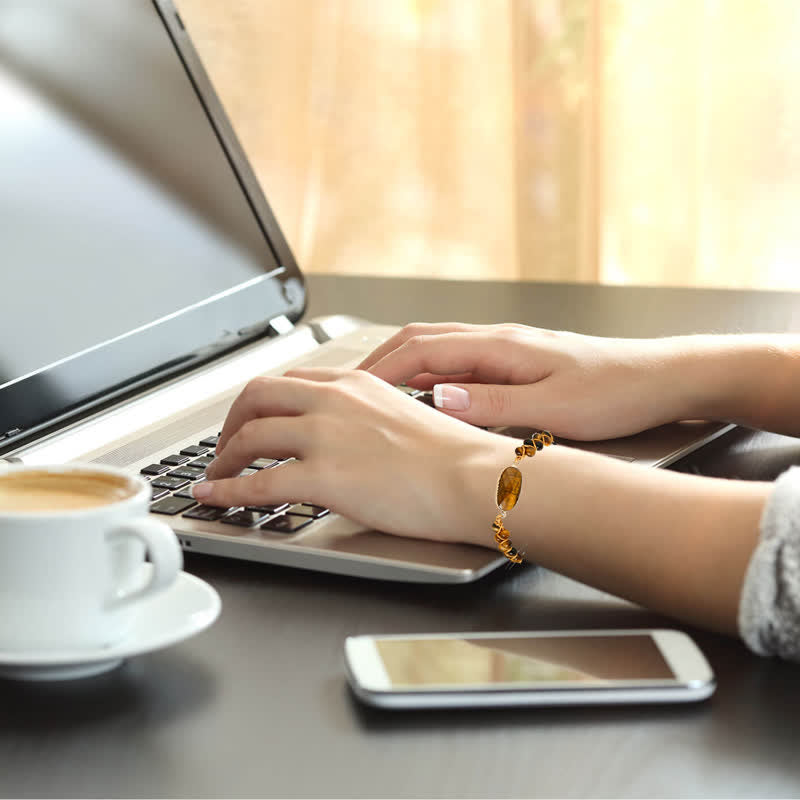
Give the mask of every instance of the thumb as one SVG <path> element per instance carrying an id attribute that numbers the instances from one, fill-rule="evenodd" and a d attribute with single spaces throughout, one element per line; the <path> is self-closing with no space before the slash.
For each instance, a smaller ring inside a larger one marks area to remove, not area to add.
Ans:
<path id="1" fill-rule="evenodd" d="M 490 427 L 506 425 L 525 425 L 531 423 L 531 408 L 530 387 L 525 385 L 495 385 L 475 383 L 465 384 L 441 383 L 433 386 L 433 402 L 435 407 L 455 417 L 475 425 Z"/>

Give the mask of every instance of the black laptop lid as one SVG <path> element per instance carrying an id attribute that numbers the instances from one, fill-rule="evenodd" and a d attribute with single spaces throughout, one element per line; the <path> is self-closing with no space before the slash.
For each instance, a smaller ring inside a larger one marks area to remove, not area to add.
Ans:
<path id="1" fill-rule="evenodd" d="M 268 332 L 268 322 L 281 314 L 294 321 L 302 314 L 305 298 L 302 278 L 171 4 L 141 0 L 0 0 L 0 452 L 41 428 L 159 378 L 190 367 Z"/>

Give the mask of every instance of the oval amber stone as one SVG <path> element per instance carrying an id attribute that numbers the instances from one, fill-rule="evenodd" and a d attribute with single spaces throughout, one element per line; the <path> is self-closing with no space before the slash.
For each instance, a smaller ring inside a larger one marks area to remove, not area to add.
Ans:
<path id="1" fill-rule="evenodd" d="M 511 509 L 515 506 L 520 494 L 522 481 L 522 475 L 519 469 L 513 466 L 509 466 L 503 470 L 498 481 L 497 492 L 497 504 L 498 508 L 507 511 Z"/>

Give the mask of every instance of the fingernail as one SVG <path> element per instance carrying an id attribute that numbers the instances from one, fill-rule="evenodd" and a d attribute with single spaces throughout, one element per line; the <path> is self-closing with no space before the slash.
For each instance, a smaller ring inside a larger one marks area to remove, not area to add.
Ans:
<path id="1" fill-rule="evenodd" d="M 462 388 L 453 385 L 445 384 L 436 384 L 433 388 L 433 397 L 434 405 L 438 408 L 454 410 L 465 410 L 469 408 L 470 404 L 470 397 L 469 392 Z"/>
<path id="2" fill-rule="evenodd" d="M 191 491 L 195 499 L 200 500 L 208 498 L 211 494 L 213 490 L 213 483 L 206 481 L 201 482 L 193 485 Z"/>

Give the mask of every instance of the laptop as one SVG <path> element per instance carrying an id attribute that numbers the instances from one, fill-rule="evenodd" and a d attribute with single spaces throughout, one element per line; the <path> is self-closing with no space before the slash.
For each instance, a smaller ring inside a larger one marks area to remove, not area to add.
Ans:
<path id="1" fill-rule="evenodd" d="M 220 510 L 196 505 L 188 488 L 201 477 L 230 403 L 247 381 L 258 374 L 279 375 L 292 366 L 353 366 L 397 329 L 345 316 L 305 320 L 307 290 L 303 276 L 204 71 L 175 7 L 165 0 L 0 0 L 0 277 L 0 460 L 39 464 L 80 460 L 123 467 L 146 476 L 153 487 L 153 513 L 168 521 L 186 551 L 376 579 L 442 583 L 473 582 L 506 562 L 492 549 L 389 536 L 298 499 L 292 506 Z M 617 457 L 661 467 L 724 431 L 724 426 L 690 423 L 590 447 Z M 280 469 L 282 463 L 265 454 L 250 469 Z"/>

